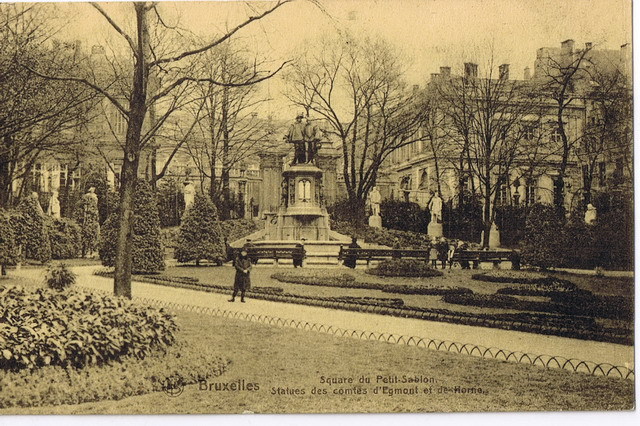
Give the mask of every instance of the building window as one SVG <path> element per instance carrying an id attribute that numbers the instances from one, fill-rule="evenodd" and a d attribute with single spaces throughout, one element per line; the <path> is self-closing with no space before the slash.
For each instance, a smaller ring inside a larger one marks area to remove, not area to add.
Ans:
<path id="1" fill-rule="evenodd" d="M 525 201 L 526 205 L 531 205 L 535 203 L 536 201 L 536 183 L 534 179 L 528 179 L 526 184 L 525 193 Z"/>
<path id="2" fill-rule="evenodd" d="M 598 182 L 600 186 L 605 186 L 606 182 L 606 163 L 601 161 L 598 165 Z"/>
<path id="3" fill-rule="evenodd" d="M 523 129 L 523 135 L 524 139 L 529 141 L 535 139 L 536 135 L 536 126 L 534 125 L 525 125 Z"/>
<path id="4" fill-rule="evenodd" d="M 508 195 L 508 190 L 507 185 L 502 184 L 501 183 L 497 189 L 497 204 L 502 205 L 507 205 L 509 200 Z"/>
<path id="5" fill-rule="evenodd" d="M 68 169 L 68 165 L 62 165 L 60 166 L 59 179 L 59 186 L 60 188 L 64 188 L 66 186 L 67 182 Z"/>
<path id="6" fill-rule="evenodd" d="M 555 128 L 551 134 L 551 141 L 555 143 L 560 143 L 562 140 L 561 133 L 559 129 L 557 128 Z"/>
<path id="7" fill-rule="evenodd" d="M 113 115 L 113 129 L 116 134 L 121 135 L 125 134 L 127 129 L 127 121 L 125 117 L 121 112 L 116 110 Z"/>

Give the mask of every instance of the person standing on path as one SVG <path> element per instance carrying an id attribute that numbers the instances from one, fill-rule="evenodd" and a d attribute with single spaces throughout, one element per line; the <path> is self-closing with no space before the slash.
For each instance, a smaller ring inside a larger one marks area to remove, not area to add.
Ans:
<path id="1" fill-rule="evenodd" d="M 250 276 L 250 272 L 252 265 L 248 255 L 247 251 L 243 248 L 237 258 L 235 259 L 234 266 L 236 270 L 233 294 L 229 302 L 234 302 L 237 294 L 239 291 L 241 294 L 241 302 L 245 303 L 245 292 L 251 287 Z"/>

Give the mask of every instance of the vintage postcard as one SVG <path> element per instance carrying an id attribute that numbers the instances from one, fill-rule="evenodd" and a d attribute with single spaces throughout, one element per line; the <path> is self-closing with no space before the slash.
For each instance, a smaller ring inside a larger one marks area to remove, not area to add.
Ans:
<path id="1" fill-rule="evenodd" d="M 630 0 L 432 0 L 275 0 L 271 1 L 0 3 L 0 414 L 214 414 L 506 412 L 577 411 L 629 412 L 635 409 L 632 5 Z"/>

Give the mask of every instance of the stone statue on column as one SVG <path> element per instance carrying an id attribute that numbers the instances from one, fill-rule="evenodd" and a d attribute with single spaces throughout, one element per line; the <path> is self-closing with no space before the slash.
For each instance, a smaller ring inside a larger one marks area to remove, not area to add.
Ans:
<path id="1" fill-rule="evenodd" d="M 595 223 L 597 219 L 597 211 L 596 207 L 591 204 L 588 204 L 587 209 L 585 213 L 584 219 L 586 224 L 591 225 L 595 224 Z"/>
<path id="2" fill-rule="evenodd" d="M 186 181 L 184 184 L 183 193 L 185 205 L 185 212 L 193 203 L 195 198 L 195 194 L 196 190 L 194 186 L 190 181 Z"/>
<path id="3" fill-rule="evenodd" d="M 431 237 L 438 238 L 443 236 L 442 212 L 443 202 L 442 198 L 436 193 L 434 193 L 429 201 L 428 206 L 431 217 L 428 227 L 427 233 Z"/>
<path id="4" fill-rule="evenodd" d="M 60 219 L 61 217 L 60 202 L 58 198 L 58 191 L 54 190 L 49 201 L 48 209 L 47 210 L 47 214 L 57 219 Z"/>
<path id="5" fill-rule="evenodd" d="M 369 226 L 378 228 L 382 228 L 382 223 L 380 213 L 381 194 L 375 185 L 370 192 L 368 197 L 371 210 L 372 214 L 369 218 Z"/>
<path id="6" fill-rule="evenodd" d="M 307 162 L 305 142 L 305 123 L 303 123 L 304 113 L 299 113 L 296 117 L 296 121 L 292 123 L 285 138 L 286 141 L 293 144 L 295 150 L 293 164 L 301 164 Z"/>
<path id="7" fill-rule="evenodd" d="M 314 162 L 319 146 L 320 142 L 319 133 L 318 127 L 312 123 L 308 118 L 303 131 L 303 135 L 306 146 L 306 162 L 310 163 Z"/>

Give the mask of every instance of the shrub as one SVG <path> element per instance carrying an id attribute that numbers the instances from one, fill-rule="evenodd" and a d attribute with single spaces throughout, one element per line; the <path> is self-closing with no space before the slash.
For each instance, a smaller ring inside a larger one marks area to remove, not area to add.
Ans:
<path id="1" fill-rule="evenodd" d="M 392 277 L 430 277 L 443 276 L 442 272 L 431 268 L 427 263 L 415 260 L 401 259 L 383 260 L 375 267 L 366 270 L 366 273 L 373 275 Z"/>
<path id="2" fill-rule="evenodd" d="M 132 268 L 135 273 L 145 273 L 156 272 L 164 269 L 164 252 L 161 241 L 157 203 L 152 189 L 149 183 L 141 179 L 138 179 L 134 196 L 133 211 Z M 116 212 L 107 220 L 101 230 L 99 249 L 100 257 L 104 266 L 114 266 L 116 245 L 118 229 L 118 213 Z"/>
<path id="3" fill-rule="evenodd" d="M 14 216 L 14 230 L 18 239 L 18 243 L 22 244 L 25 258 L 39 261 L 43 263 L 48 262 L 51 258 L 51 246 L 49 233 L 45 220 L 45 216 L 39 203 L 37 198 L 33 196 L 29 196 L 22 199 L 18 207 L 19 215 Z"/>
<path id="4" fill-rule="evenodd" d="M 376 244 L 392 247 L 397 238 L 402 248 L 421 249 L 428 249 L 431 245 L 431 239 L 427 234 L 423 233 L 374 228 L 368 226 L 364 226 L 357 228 L 345 222 L 332 222 L 331 229 L 336 231 L 345 235 L 351 235 L 363 240 L 367 243 Z"/>
<path id="5" fill-rule="evenodd" d="M 19 254 L 18 245 L 16 239 L 16 235 L 12 218 L 12 213 L 11 213 L 0 208 L 0 274 L 5 275 L 5 266 L 16 264 L 19 260 Z"/>
<path id="6" fill-rule="evenodd" d="M 423 295 L 434 295 L 457 294 L 468 294 L 473 293 L 471 289 L 465 287 L 453 286 L 438 286 L 434 287 L 426 286 L 396 285 L 384 285 L 381 291 L 388 293 Z"/>
<path id="7" fill-rule="evenodd" d="M 380 211 L 384 227 L 390 229 L 404 231 L 426 233 L 429 218 L 426 210 L 422 209 L 417 203 L 394 200 L 384 200 L 380 206 Z"/>
<path id="8" fill-rule="evenodd" d="M 81 230 L 77 223 L 72 219 L 62 218 L 63 219 L 48 218 L 47 223 L 49 231 L 51 243 L 51 253 L 53 259 L 64 259 L 77 258 L 81 250 Z"/>
<path id="9" fill-rule="evenodd" d="M 479 243 L 483 226 L 482 203 L 479 196 L 473 196 L 470 194 L 464 194 L 461 203 L 454 207 L 451 201 L 444 203 L 442 212 L 443 218 L 443 229 L 444 235 L 448 238 L 452 238 L 470 242 Z"/>
<path id="10" fill-rule="evenodd" d="M 81 233 L 81 253 L 82 257 L 95 251 L 99 240 L 100 232 L 99 214 L 97 196 L 87 193 L 82 196 L 78 201 L 74 213 L 74 218 L 80 227 Z"/>
<path id="11" fill-rule="evenodd" d="M 218 219 L 217 211 L 214 205 L 206 195 L 198 193 L 195 197 L 193 205 L 187 210 L 183 219 L 179 232 L 177 246 L 175 250 L 175 258 L 182 263 L 193 261 L 199 266 L 200 260 L 205 259 L 215 262 L 221 263 L 226 259 L 225 250 L 225 245 Z"/>
<path id="12" fill-rule="evenodd" d="M 562 263 L 565 249 L 563 242 L 563 216 L 553 207 L 541 204 L 534 204 L 531 209 L 527 218 L 524 238 L 522 242 L 522 261 L 527 264 L 545 269 L 558 266 Z"/>
<path id="13" fill-rule="evenodd" d="M 496 208 L 496 222 L 497 226 L 500 231 L 500 235 L 501 245 L 504 247 L 516 247 L 524 237 L 524 231 L 526 226 L 527 208 L 526 206 L 516 206 L 504 205 Z"/>
<path id="14" fill-rule="evenodd" d="M 142 360 L 132 356 L 124 357 L 118 362 L 96 366 L 88 366 L 82 369 L 65 368 L 58 366 L 47 366 L 33 371 L 25 370 L 5 372 L 0 371 L 0 407 L 54 406 L 64 404 L 77 404 L 94 401 L 117 400 L 132 396 L 161 391 L 167 387 L 167 378 L 173 383 L 184 385 L 194 384 L 201 380 L 206 380 L 222 375 L 230 362 L 212 351 L 207 342 L 192 342 L 188 345 L 182 342 L 168 349 L 167 354 L 155 353 Z"/>
<path id="15" fill-rule="evenodd" d="M 45 277 L 45 282 L 48 287 L 54 290 L 61 291 L 75 284 L 76 278 L 76 274 L 69 270 L 65 264 L 60 263 L 58 264 L 53 264 L 48 267 Z"/>
<path id="16" fill-rule="evenodd" d="M 49 365 L 80 368 L 90 365 L 98 365 L 127 356 L 142 359 L 156 350 L 164 350 L 174 343 L 177 327 L 173 317 L 162 310 L 134 304 L 126 298 L 103 296 L 71 290 L 61 292 L 38 288 L 35 292 L 28 292 L 18 287 L 1 287 L 0 292 L 0 305 L 3 309 L 0 313 L 0 369 L 7 370 L 33 369 Z"/>
<path id="17" fill-rule="evenodd" d="M 221 221 L 220 224 L 224 237 L 230 242 L 243 238 L 259 230 L 260 228 L 259 224 L 262 225 L 262 222 L 257 223 L 253 220 L 241 219 L 231 219 L 229 220 Z"/>

